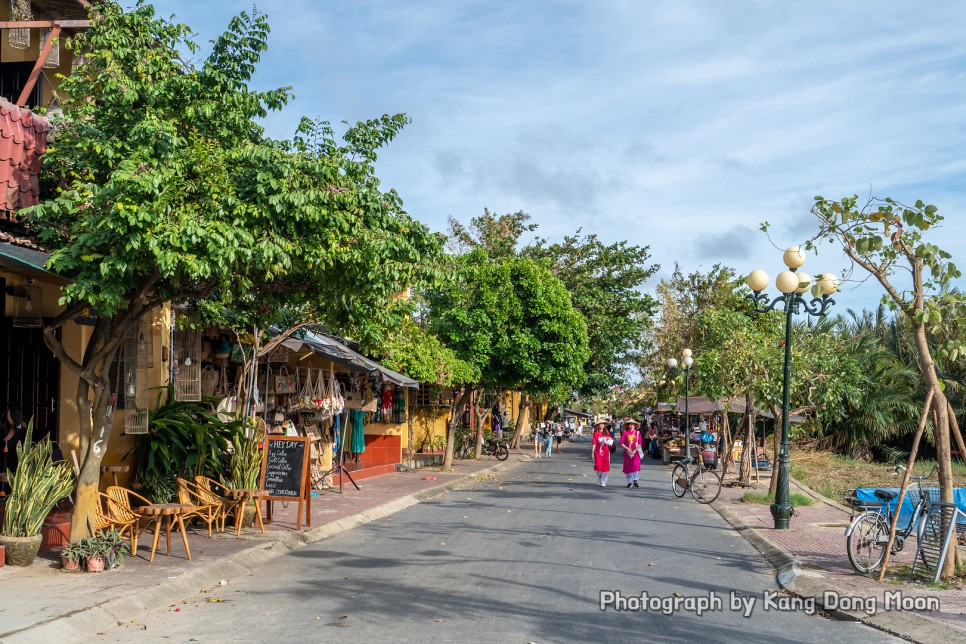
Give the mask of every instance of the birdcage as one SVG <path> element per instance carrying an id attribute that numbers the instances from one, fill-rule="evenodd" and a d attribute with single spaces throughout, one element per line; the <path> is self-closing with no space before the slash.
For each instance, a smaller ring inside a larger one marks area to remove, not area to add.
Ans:
<path id="1" fill-rule="evenodd" d="M 31 5 L 30 0 L 10 0 L 10 21 L 15 22 L 32 21 Z M 26 49 L 30 47 L 30 28 L 16 28 L 8 30 L 8 44 L 11 48 L 18 49 Z"/>
<path id="2" fill-rule="evenodd" d="M 60 65 L 60 50 L 59 39 L 55 39 L 48 54 L 48 56 L 43 65 L 44 68 L 58 68 Z M 49 29 L 45 29 L 41 31 L 41 47 L 43 47 L 50 38 L 51 30 Z"/>
<path id="3" fill-rule="evenodd" d="M 202 394 L 202 368 L 201 361 L 202 333 L 191 330 L 183 330 L 175 332 L 172 369 L 174 370 L 174 399 L 180 401 L 200 401 Z"/>
<path id="4" fill-rule="evenodd" d="M 148 397 L 147 393 L 148 375 L 148 358 L 145 354 L 142 341 L 142 323 L 134 324 L 126 333 L 122 347 L 121 374 L 121 382 L 116 383 L 118 396 L 123 399 L 125 408 L 125 434 L 148 434 Z"/>
<path id="5" fill-rule="evenodd" d="M 32 280 L 28 278 L 25 285 L 13 288 L 14 301 L 12 326 L 19 328 L 39 328 L 43 326 L 42 311 L 43 307 L 42 290 L 39 286 L 33 284 Z"/>

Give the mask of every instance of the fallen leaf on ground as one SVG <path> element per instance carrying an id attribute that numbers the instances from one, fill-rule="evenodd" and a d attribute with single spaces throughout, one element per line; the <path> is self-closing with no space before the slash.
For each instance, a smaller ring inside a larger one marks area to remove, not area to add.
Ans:
<path id="1" fill-rule="evenodd" d="M 436 622 L 442 622 L 447 621 L 443 618 L 434 618 L 433 621 Z"/>
<path id="2" fill-rule="evenodd" d="M 333 623 L 327 623 L 326 626 L 332 626 L 337 627 L 344 628 L 349 626 L 349 624 L 344 622 L 335 622 Z"/>
<path id="3" fill-rule="evenodd" d="M 219 597 L 209 597 L 207 600 L 208 603 L 216 603 L 224 601 Z"/>

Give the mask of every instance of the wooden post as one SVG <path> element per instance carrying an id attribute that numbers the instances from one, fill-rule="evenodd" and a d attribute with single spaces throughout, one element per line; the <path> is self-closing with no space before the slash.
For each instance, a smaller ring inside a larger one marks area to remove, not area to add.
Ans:
<path id="1" fill-rule="evenodd" d="M 919 445 L 925 426 L 934 394 L 934 390 L 930 389 L 927 395 L 914 439 L 905 474 L 901 486 L 897 502 L 897 507 L 891 522 L 889 537 L 885 547 L 884 557 L 878 578 L 879 583 L 883 581 L 889 559 L 891 548 L 895 539 L 898 521 L 903 501 L 906 495 L 913 467 L 915 463 Z"/>
<path id="2" fill-rule="evenodd" d="M 43 67 L 52 49 L 54 40 L 58 38 L 62 28 L 58 25 L 51 28 L 48 38 L 43 47 L 23 89 L 17 102 L 17 106 L 26 107 L 26 103 L 38 80 Z"/>

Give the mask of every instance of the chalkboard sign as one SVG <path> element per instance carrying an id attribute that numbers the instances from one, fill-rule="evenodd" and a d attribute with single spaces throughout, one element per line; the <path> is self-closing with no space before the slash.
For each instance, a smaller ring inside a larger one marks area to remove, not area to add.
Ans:
<path id="1" fill-rule="evenodd" d="M 307 483 L 309 474 L 310 439 L 305 437 L 267 436 L 264 449 L 261 476 L 261 487 L 266 493 L 265 500 L 298 501 L 297 529 L 301 528 L 302 510 L 302 503 L 306 501 L 306 524 L 310 525 L 308 498 L 310 487 Z"/>

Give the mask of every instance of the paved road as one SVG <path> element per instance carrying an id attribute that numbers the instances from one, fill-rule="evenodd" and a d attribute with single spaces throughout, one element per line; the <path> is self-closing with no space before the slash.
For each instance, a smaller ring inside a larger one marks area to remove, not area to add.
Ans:
<path id="1" fill-rule="evenodd" d="M 565 445 L 563 455 L 522 463 L 499 476 L 450 493 L 444 497 L 273 560 L 258 573 L 101 637 L 100 641 L 386 641 L 623 642 L 627 641 L 826 642 L 898 641 L 861 624 L 834 621 L 797 610 L 766 610 L 765 593 L 777 590 L 772 569 L 711 508 L 671 496 L 668 472 L 660 464 L 646 463 L 641 489 L 626 490 L 618 466 L 607 489 L 597 487 L 587 454 L 588 443 Z M 599 611 L 599 592 L 616 591 L 639 598 L 642 592 L 668 602 L 701 596 L 721 598 L 724 610 L 697 615 L 686 608 L 670 616 L 655 612 Z M 731 592 L 753 605 L 749 618 L 729 609 Z"/>

